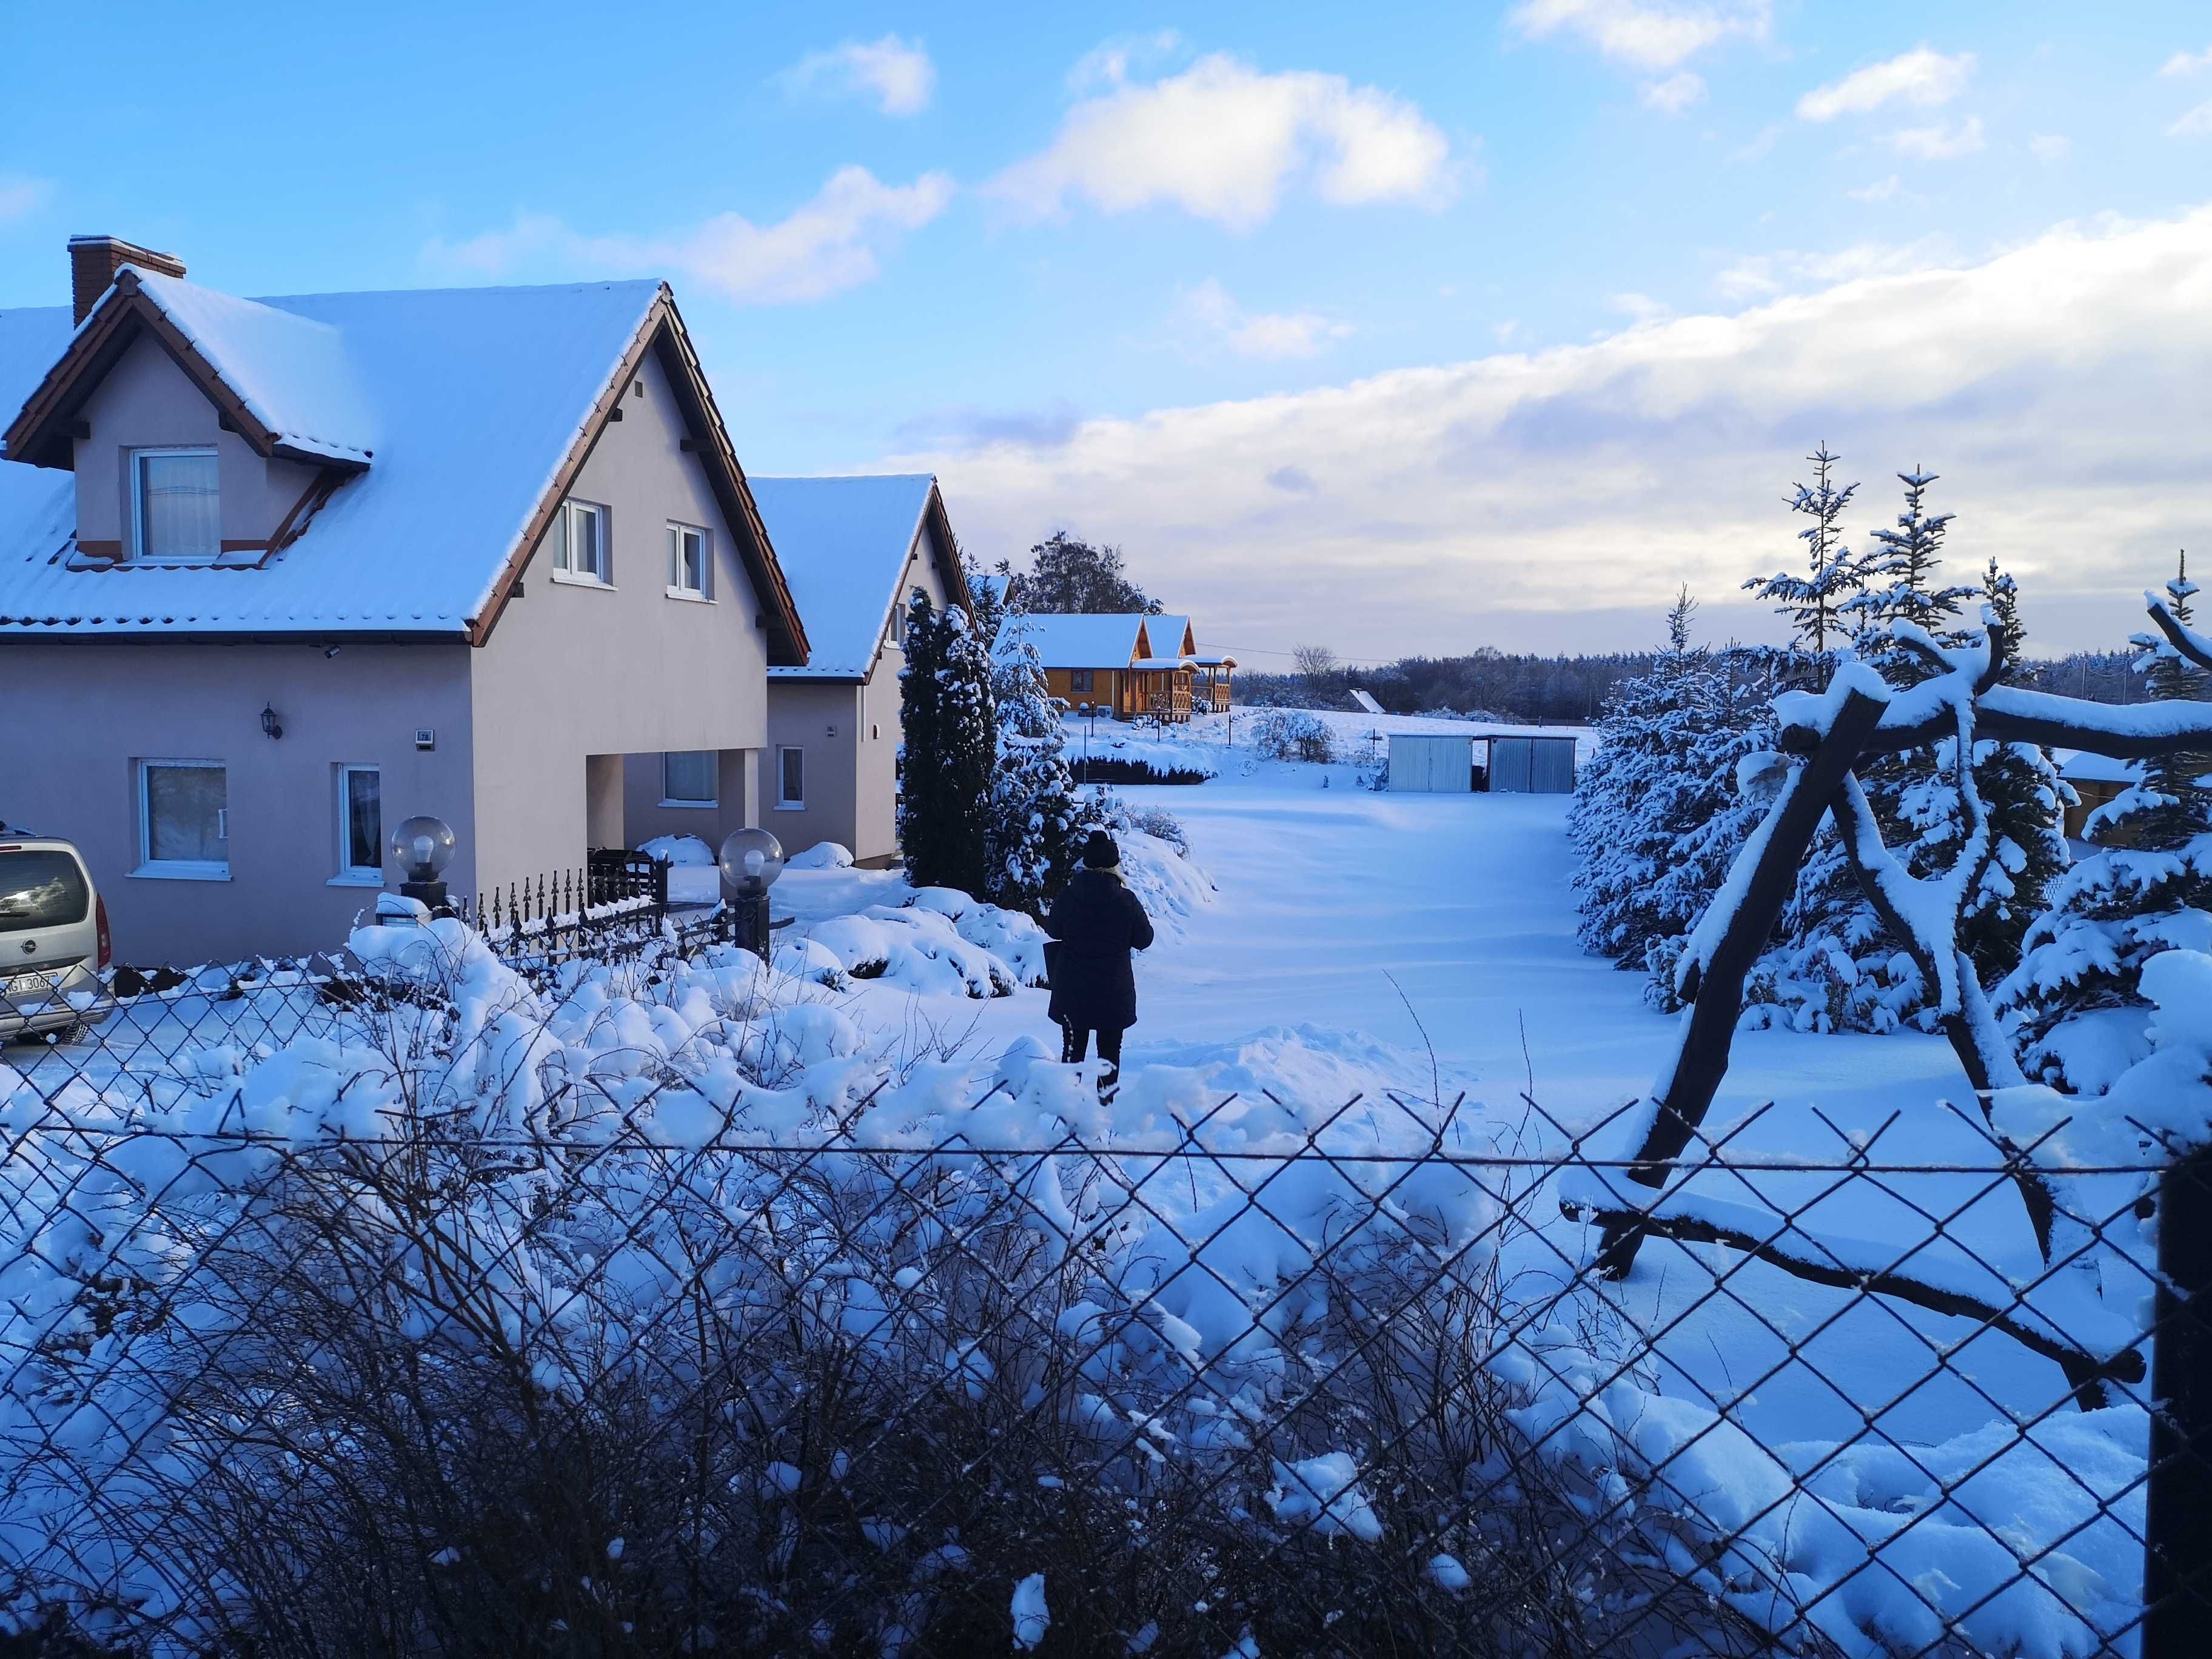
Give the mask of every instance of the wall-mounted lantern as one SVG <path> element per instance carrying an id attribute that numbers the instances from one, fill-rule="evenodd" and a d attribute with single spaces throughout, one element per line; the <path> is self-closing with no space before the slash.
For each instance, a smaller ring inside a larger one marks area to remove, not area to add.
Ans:
<path id="1" fill-rule="evenodd" d="M 259 716 L 260 726 L 266 737 L 272 740 L 281 739 L 283 735 L 283 728 L 272 704 L 265 704 Z"/>

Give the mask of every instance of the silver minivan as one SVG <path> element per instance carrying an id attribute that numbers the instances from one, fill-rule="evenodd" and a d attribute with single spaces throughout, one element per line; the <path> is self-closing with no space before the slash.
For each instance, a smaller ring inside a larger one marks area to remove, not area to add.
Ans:
<path id="1" fill-rule="evenodd" d="M 105 1018 L 115 1005 L 100 976 L 112 959 L 107 913 L 79 852 L 69 841 L 34 836 L 0 825 L 0 1041 L 61 1031 Z"/>

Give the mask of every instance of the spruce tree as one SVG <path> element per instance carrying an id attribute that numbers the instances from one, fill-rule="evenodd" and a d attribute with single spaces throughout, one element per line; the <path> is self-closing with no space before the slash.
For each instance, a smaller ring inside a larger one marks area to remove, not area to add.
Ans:
<path id="1" fill-rule="evenodd" d="M 1985 985 L 1995 985 L 2018 964 L 2027 929 L 2044 908 L 2050 884 L 2064 871 L 2070 859 L 2063 831 L 2063 809 L 2074 798 L 2047 752 L 2034 744 L 1984 741 L 1977 744 L 1974 766 L 1977 790 L 1990 820 L 1994 840 L 1993 854 L 1978 889 L 1970 895 L 1960 921 L 1960 940 Z M 2014 580 L 1990 556 L 1984 574 L 1983 592 L 1991 648 L 2001 653 L 2008 681 L 2016 678 L 2024 637 Z"/>
<path id="2" fill-rule="evenodd" d="M 1797 646 L 1817 666 L 1844 639 L 1838 609 L 1856 590 L 1856 566 L 1842 537 L 1842 516 L 1859 487 L 1856 483 L 1837 487 L 1832 472 L 1838 456 L 1826 450 L 1823 441 L 1808 459 L 1814 464 L 1814 485 L 1796 485 L 1790 509 L 1814 520 L 1797 534 L 1807 548 L 1808 562 L 1805 574 L 1788 570 L 1746 580 L 1744 588 L 1774 602 L 1777 611 L 1790 620 Z"/>
<path id="3" fill-rule="evenodd" d="M 2129 1065 L 2148 1054 L 2148 1004 L 2139 990 L 2142 969 L 2149 957 L 2172 947 L 2212 950 L 2212 760 L 2201 753 L 2163 756 L 2140 763 L 2136 783 L 2090 817 L 2087 835 L 2094 850 L 2051 884 L 2048 908 L 2027 929 L 2022 961 L 1994 996 L 2030 1075 L 2067 1091 L 2101 1091 Z M 2163 638 L 2139 635 L 2134 641 L 2141 669 L 2154 698 L 2202 700 L 2212 692 L 2212 677 L 2180 657 Z M 2165 589 L 2178 619 L 2189 622 L 2196 586 L 2186 578 L 2185 561 Z"/>
<path id="4" fill-rule="evenodd" d="M 1925 1024 L 1928 994 L 1911 958 L 1885 929 L 1860 889 L 1832 821 L 1824 823 L 1800 874 L 1778 944 L 1753 971 L 1745 997 L 1753 1017 L 1809 1030 L 1889 1030 L 1911 1019 Z M 1849 648 L 1900 689 L 1918 684 L 1937 671 L 1907 641 L 1908 631 L 1937 646 L 1956 646 L 1967 637 L 1957 623 L 1961 601 L 1977 590 L 1941 582 L 1942 553 L 1952 515 L 1928 514 L 1924 497 L 1936 476 L 1918 471 L 1899 474 L 1906 501 L 1893 528 L 1874 532 L 1872 550 L 1854 558 L 1838 542 L 1826 568 L 1829 642 Z M 1954 744 L 1869 760 L 1857 769 L 1889 846 L 1914 874 L 1929 874 L 1956 848 L 1960 823 Z"/>
<path id="5" fill-rule="evenodd" d="M 937 611 L 918 589 L 908 605 L 905 664 L 901 675 L 904 759 L 899 810 L 900 838 L 909 882 L 917 886 L 948 886 L 981 896 L 989 890 L 985 839 L 986 815 L 995 748 L 988 655 L 963 611 L 956 605 Z"/>
<path id="6" fill-rule="evenodd" d="M 1071 875 L 1085 813 L 1064 754 L 1064 732 L 1058 706 L 1048 692 L 1043 666 L 1030 636 L 1026 617 L 1016 604 L 999 622 L 992 661 L 992 686 L 997 720 L 997 747 L 988 815 L 987 851 L 994 902 L 1038 914 Z"/>
<path id="7" fill-rule="evenodd" d="M 1690 643 L 1696 605 L 1685 590 L 1668 613 L 1668 643 L 1648 674 L 1619 686 L 1598 722 L 1602 741 L 1578 777 L 1568 825 L 1581 859 L 1573 883 L 1581 912 L 1580 938 L 1592 952 L 1616 958 L 1624 969 L 1649 969 L 1659 1000 L 1669 994 L 1673 955 L 1722 882 L 1738 848 L 1762 816 L 1763 804 L 1746 799 L 1735 785 L 1738 763 L 1771 745 L 1773 736 L 1769 708 L 1775 659 L 1771 653 L 1732 649 L 1717 653 Z"/>

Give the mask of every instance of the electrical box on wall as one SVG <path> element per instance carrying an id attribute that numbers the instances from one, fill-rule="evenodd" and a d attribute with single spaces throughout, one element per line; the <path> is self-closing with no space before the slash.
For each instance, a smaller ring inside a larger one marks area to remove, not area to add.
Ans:
<path id="1" fill-rule="evenodd" d="M 419 750 L 434 750 L 435 746 L 434 729 L 428 726 L 415 729 L 414 745 Z"/>

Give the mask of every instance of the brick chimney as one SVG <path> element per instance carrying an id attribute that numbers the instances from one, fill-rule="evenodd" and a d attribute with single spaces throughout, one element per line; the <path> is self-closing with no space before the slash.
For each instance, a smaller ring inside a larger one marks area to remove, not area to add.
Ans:
<path id="1" fill-rule="evenodd" d="M 185 266 L 173 254 L 158 252 L 110 235 L 72 235 L 68 245 L 71 269 L 74 319 L 80 325 L 112 283 L 116 271 L 127 263 L 160 274 L 179 278 L 185 276 Z"/>

